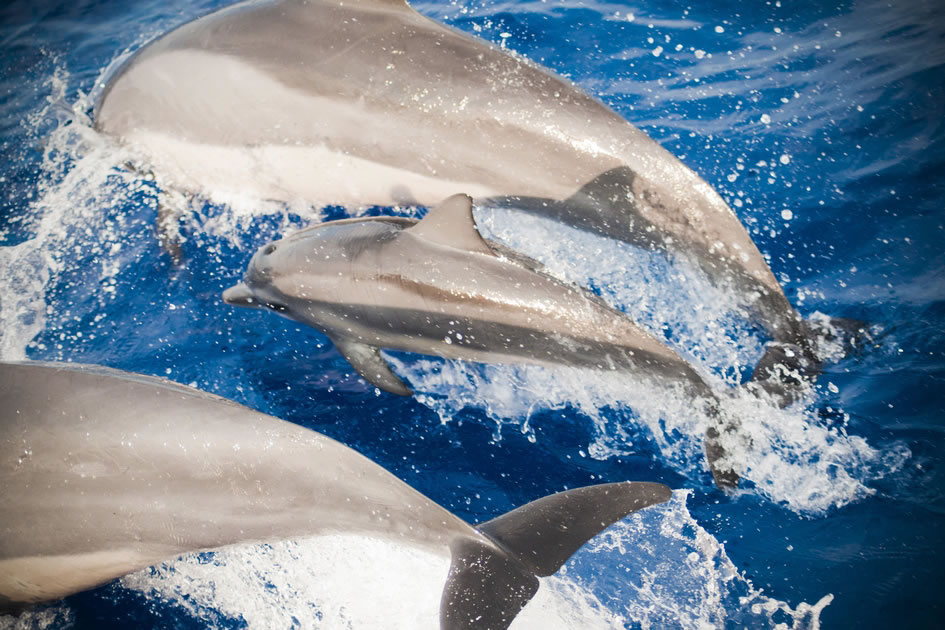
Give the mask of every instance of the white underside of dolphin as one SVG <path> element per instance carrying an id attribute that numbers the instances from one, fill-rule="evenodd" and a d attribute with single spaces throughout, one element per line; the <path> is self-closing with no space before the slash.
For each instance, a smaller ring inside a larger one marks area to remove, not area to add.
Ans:
<path id="1" fill-rule="evenodd" d="M 367 536 L 448 558 L 450 567 L 441 592 L 440 621 L 441 629 L 506 628 L 537 590 L 539 576 L 552 575 L 585 541 L 626 514 L 670 498 L 669 488 L 653 483 L 621 483 L 587 487 L 545 497 L 476 527 L 470 526 L 355 451 L 319 434 L 203 392 L 156 378 L 76 364 L 0 363 L 0 590 L 0 608 L 13 609 L 60 598 L 187 552 L 236 544 L 328 535 Z"/>

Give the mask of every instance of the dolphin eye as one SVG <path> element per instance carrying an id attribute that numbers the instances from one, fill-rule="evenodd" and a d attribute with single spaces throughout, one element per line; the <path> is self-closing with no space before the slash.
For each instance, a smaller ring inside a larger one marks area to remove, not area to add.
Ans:
<path id="1" fill-rule="evenodd" d="M 272 302 L 265 302 L 264 305 L 269 309 L 278 312 L 284 312 L 288 309 L 286 306 L 278 303 Z"/>
<path id="2" fill-rule="evenodd" d="M 262 251 L 263 255 L 269 255 L 276 251 L 277 248 L 275 244 L 270 244 Z"/>

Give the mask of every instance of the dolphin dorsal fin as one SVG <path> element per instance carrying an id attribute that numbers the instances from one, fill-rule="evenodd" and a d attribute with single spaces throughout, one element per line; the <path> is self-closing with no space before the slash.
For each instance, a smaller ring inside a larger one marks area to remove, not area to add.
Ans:
<path id="1" fill-rule="evenodd" d="M 585 184 L 568 199 L 567 203 L 590 203 L 594 205 L 618 202 L 625 204 L 632 199 L 627 195 L 632 192 L 636 174 L 628 167 L 622 166 L 610 169 Z"/>
<path id="2" fill-rule="evenodd" d="M 430 210 L 425 217 L 408 231 L 415 236 L 434 243 L 463 250 L 481 253 L 492 256 L 495 254 L 478 232 L 472 210 L 472 198 L 465 194 L 457 194 L 446 199 Z"/>

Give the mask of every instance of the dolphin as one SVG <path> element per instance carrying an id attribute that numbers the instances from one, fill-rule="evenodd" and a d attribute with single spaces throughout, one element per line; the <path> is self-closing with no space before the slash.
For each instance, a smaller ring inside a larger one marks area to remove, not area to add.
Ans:
<path id="1" fill-rule="evenodd" d="M 460 194 L 445 199 L 419 221 L 410 218 L 378 217 L 339 220 L 315 225 L 257 250 L 241 282 L 223 292 L 223 300 L 230 305 L 268 309 L 322 331 L 362 377 L 382 390 L 404 396 L 412 393 L 381 356 L 379 349 L 387 348 L 478 362 L 565 365 L 623 371 L 637 378 L 656 378 L 680 384 L 692 394 L 706 400 L 713 416 L 718 416 L 719 402 L 711 388 L 685 359 L 622 313 L 581 287 L 566 284 L 544 272 L 538 263 L 481 237 L 476 227 L 471 196 Z M 738 477 L 716 465 L 722 454 L 711 428 L 706 444 L 709 465 L 719 486 L 732 486 Z"/>
<path id="2" fill-rule="evenodd" d="M 445 555 L 451 559 L 441 598 L 440 627 L 444 630 L 506 628 L 539 588 L 537 576 L 551 575 L 590 538 L 629 513 L 666 501 L 672 493 L 664 484 L 620 482 L 580 488 L 544 497 L 480 525 L 469 525 L 360 454 L 320 434 L 201 391 L 162 379 L 93 366 L 43 363 L 0 363 L 0 607 L 11 610 L 67 596 L 181 554 L 235 544 L 343 533 L 361 533 Z"/>
<path id="3" fill-rule="evenodd" d="M 252 0 L 227 7 L 184 25 L 144 46 L 113 74 L 102 91 L 94 115 L 96 129 L 134 147 L 171 184 L 195 192 L 249 193 L 258 198 L 340 204 L 352 207 L 416 204 L 429 206 L 457 191 L 469 192 L 481 206 L 511 207 L 555 218 L 570 225 L 693 260 L 714 280 L 731 284 L 776 345 L 762 372 L 791 356 L 812 360 L 805 323 L 790 303 L 761 253 L 730 207 L 705 181 L 628 121 L 572 83 L 519 56 L 423 17 L 402 0 Z"/>

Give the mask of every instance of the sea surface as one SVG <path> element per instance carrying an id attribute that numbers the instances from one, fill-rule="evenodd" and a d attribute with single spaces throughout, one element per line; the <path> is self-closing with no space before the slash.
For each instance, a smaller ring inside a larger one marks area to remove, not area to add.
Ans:
<path id="1" fill-rule="evenodd" d="M 355 215 L 364 209 L 278 205 L 241 197 L 222 204 L 161 189 L 120 145 L 92 130 L 92 109 L 109 70 L 150 39 L 227 3 L 213 0 L 6 0 L 0 14 L 0 358 L 75 361 L 152 374 L 199 387 L 326 434 L 358 450 L 469 522 L 483 521 L 545 494 L 586 484 L 624 480 L 662 481 L 675 489 L 672 501 L 625 519 L 585 546 L 542 589 L 513 628 L 940 628 L 945 622 L 945 125 L 945 12 L 935 0 L 823 2 L 764 1 L 737 3 L 528 1 L 417 2 L 412 6 L 427 16 L 516 52 L 574 81 L 654 138 L 717 189 L 738 214 L 800 312 L 818 323 L 839 315 L 868 323 L 869 334 L 851 354 L 824 341 L 829 360 L 816 386 L 786 411 L 762 403 L 738 387 L 762 352 L 764 337 L 741 317 L 730 295 L 679 262 L 513 212 L 476 209 L 482 231 L 540 260 L 561 277 L 584 285 L 627 312 L 695 363 L 752 432 L 744 488 L 731 496 L 715 490 L 701 455 L 702 428 L 690 401 L 642 384 L 580 370 L 471 365 L 396 352 L 386 355 L 418 394 L 404 400 L 365 384 L 319 332 L 267 313 L 223 305 L 219 293 L 237 281 L 256 247 L 315 221 Z M 0 621 L 1 628 L 436 628 L 437 563 L 414 551 L 364 537 L 337 536 L 242 547 L 184 557 L 86 593 Z M 177 204 L 182 242 L 177 261 L 161 246 L 155 226 L 160 204 Z M 423 209 L 372 209 L 420 216 Z"/>

